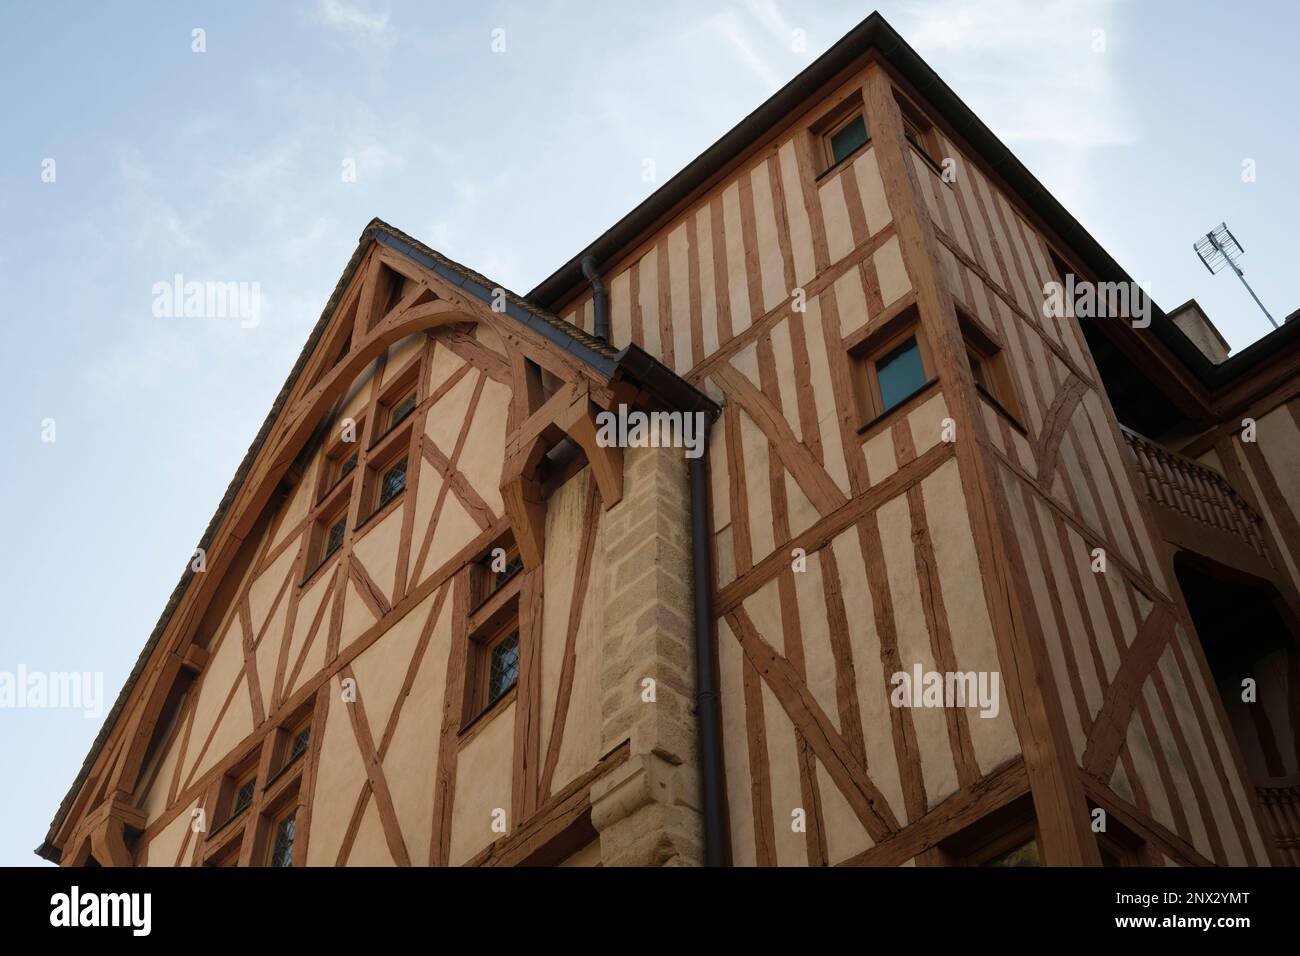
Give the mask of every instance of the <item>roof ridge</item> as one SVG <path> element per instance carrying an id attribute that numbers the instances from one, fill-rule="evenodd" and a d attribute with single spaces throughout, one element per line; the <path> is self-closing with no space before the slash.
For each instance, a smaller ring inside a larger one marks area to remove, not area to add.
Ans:
<path id="1" fill-rule="evenodd" d="M 376 216 L 364 227 L 352 254 L 283 385 L 230 482 L 196 547 L 208 550 L 309 359 L 330 322 L 370 243 L 384 236 L 432 261 L 443 269 L 462 277 L 458 283 L 472 293 L 502 291 L 508 305 L 532 318 L 532 323 L 516 314 L 511 316 L 554 342 L 557 335 L 570 340 L 568 350 L 608 373 L 613 371 L 619 351 L 603 341 L 423 243 Z M 60 804 L 44 841 L 35 852 L 44 858 L 56 860 L 56 848 L 50 843 L 71 807 L 115 725 L 196 573 L 188 560 L 181 577 L 170 594 L 159 619 L 136 660 L 70 788 Z M 536 322 L 552 330 L 550 334 Z"/>

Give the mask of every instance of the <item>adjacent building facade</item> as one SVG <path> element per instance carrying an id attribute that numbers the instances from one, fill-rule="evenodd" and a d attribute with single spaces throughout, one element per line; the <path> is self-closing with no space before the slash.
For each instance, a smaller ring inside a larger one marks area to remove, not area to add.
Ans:
<path id="1" fill-rule="evenodd" d="M 185 573 L 39 852 L 66 865 L 1024 865 L 1282 865 L 1300 863 L 1300 518 L 1300 323 L 1293 322 L 1231 359 L 1199 307 L 1099 317 L 1044 309 L 1052 286 L 1102 288 L 1129 278 L 877 14 L 872 16 L 607 233 L 522 299 L 381 222 L 372 222 L 203 540 L 204 568 Z M 606 413 L 646 415 L 670 441 L 608 441 Z"/>

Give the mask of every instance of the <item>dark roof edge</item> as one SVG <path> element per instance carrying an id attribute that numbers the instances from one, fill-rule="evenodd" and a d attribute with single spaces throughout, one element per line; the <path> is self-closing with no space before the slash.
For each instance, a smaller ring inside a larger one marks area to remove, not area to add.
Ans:
<path id="1" fill-rule="evenodd" d="M 878 12 L 874 12 L 840 40 L 627 214 L 528 293 L 526 298 L 545 308 L 552 308 L 559 299 L 584 280 L 580 261 L 590 255 L 600 267 L 610 263 L 623 249 L 732 160 L 762 138 L 775 124 L 871 46 L 878 46 L 881 30 L 894 33 Z"/>
<path id="2" fill-rule="evenodd" d="M 208 550 L 305 365 L 310 358 L 372 240 L 395 250 L 490 305 L 498 286 L 480 274 L 449 259 L 376 217 L 363 229 L 354 252 L 263 423 L 238 468 L 197 546 Z M 186 567 L 110 711 L 67 794 L 61 802 L 45 839 L 35 851 L 38 856 L 58 864 L 61 852 L 49 842 L 56 835 L 172 617 L 194 575 L 187 558 Z M 504 288 L 506 306 L 505 313 L 587 363 L 607 377 L 613 377 L 618 367 L 615 349 Z"/>
<path id="3" fill-rule="evenodd" d="M 711 423 L 722 410 L 719 405 L 638 345 L 632 343 L 618 353 L 616 360 L 619 371 L 643 385 L 660 398 L 673 410 L 688 412 L 703 412 Z"/>
<path id="4" fill-rule="evenodd" d="M 758 142 L 791 111 L 870 49 L 875 48 L 931 105 L 1084 264 L 1104 281 L 1132 281 L 1128 274 L 995 135 L 878 12 L 874 12 L 646 199 L 528 293 L 526 298 L 544 308 L 551 308 L 572 290 L 584 283 L 580 262 L 589 255 L 602 265 L 615 261 L 623 251 L 740 154 Z M 1263 357 L 1254 347 L 1265 340 L 1281 346 L 1275 331 L 1216 367 L 1153 300 L 1151 332 L 1203 386 L 1213 391 L 1256 366 Z"/>
<path id="5" fill-rule="evenodd" d="M 433 249 L 379 220 L 373 220 L 380 228 L 376 240 L 421 265 L 452 285 L 470 293 L 491 307 L 497 290 L 501 290 L 505 313 L 558 347 L 573 354 L 607 377 L 614 373 L 616 349 L 576 326 L 561 319 L 474 271 L 447 258 Z"/>

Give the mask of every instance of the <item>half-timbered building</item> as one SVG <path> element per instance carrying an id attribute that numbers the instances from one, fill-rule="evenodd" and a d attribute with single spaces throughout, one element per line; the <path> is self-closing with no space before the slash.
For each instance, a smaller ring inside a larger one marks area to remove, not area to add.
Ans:
<path id="1" fill-rule="evenodd" d="M 201 542 L 205 561 L 187 568 L 38 852 L 65 865 L 818 865 L 1069 864 L 1273 865 L 1300 863 L 1300 601 L 1300 322 L 1292 322 L 1231 358 L 1196 303 L 1140 321 L 1044 311 L 1051 283 L 1128 283 L 1129 277 L 880 17 L 874 14 L 602 236 L 522 298 L 379 221 L 371 222 Z M 622 409 L 702 423 L 701 455 L 671 444 L 605 441 L 602 415 Z"/>

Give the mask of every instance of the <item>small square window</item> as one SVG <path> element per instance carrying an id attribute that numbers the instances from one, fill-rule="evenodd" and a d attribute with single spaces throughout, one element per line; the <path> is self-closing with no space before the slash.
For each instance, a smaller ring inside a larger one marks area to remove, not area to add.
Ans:
<path id="1" fill-rule="evenodd" d="M 837 164 L 851 155 L 868 142 L 868 138 L 864 117 L 860 114 L 855 116 L 829 134 L 828 138 L 832 165 Z"/>
<path id="2" fill-rule="evenodd" d="M 854 384 L 858 397 L 863 428 L 903 404 L 930 385 L 933 378 L 933 365 L 926 340 L 919 326 L 918 314 L 915 307 L 910 307 L 869 332 L 863 341 L 852 347 L 850 351 L 855 367 Z"/>
<path id="3" fill-rule="evenodd" d="M 926 384 L 926 378 L 917 339 L 913 336 L 874 362 L 880 397 L 882 414 L 905 400 Z"/>
<path id="4" fill-rule="evenodd" d="M 292 866 L 296 821 L 296 810 L 279 820 L 276 824 L 270 863 L 272 867 L 288 867 Z"/>

